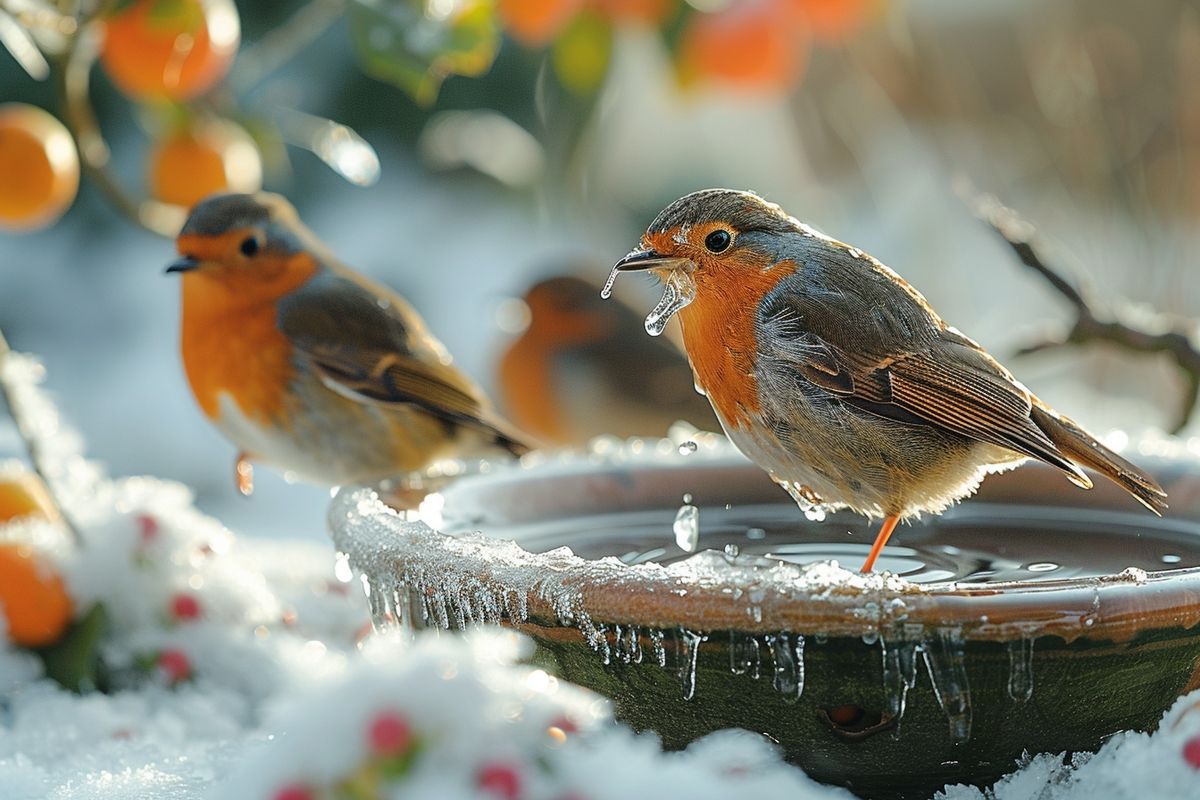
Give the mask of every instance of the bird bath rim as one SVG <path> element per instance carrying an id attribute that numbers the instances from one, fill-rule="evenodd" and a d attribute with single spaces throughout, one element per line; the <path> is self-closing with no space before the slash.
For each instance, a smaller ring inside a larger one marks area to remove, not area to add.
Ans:
<path id="1" fill-rule="evenodd" d="M 388 580 L 427 592 L 440 581 L 467 593 L 465 616 L 493 617 L 485 606 L 496 606 L 495 622 L 507 614 L 515 623 L 576 621 L 705 632 L 728 630 L 757 634 L 784 631 L 831 636 L 875 636 L 909 625 L 909 630 L 952 630 L 962 638 L 1005 642 L 1041 636 L 1127 641 L 1147 627 L 1192 627 L 1200 622 L 1200 566 L 1148 571 L 1133 569 L 1109 576 L 981 584 L 943 583 L 915 584 L 884 572 L 863 576 L 826 563 L 804 565 L 729 557 L 712 549 L 671 564 L 626 564 L 615 558 L 584 559 L 563 548 L 535 554 L 514 542 L 477 533 L 447 535 L 429 524 L 430 516 L 389 507 L 376 488 L 361 486 L 340 489 L 329 511 L 335 543 L 356 570 L 373 581 Z M 607 470 L 633 474 L 669 469 L 702 470 L 748 469 L 744 460 L 721 437 L 713 437 L 685 458 L 671 440 L 610 443 L 599 452 L 528 459 L 521 465 L 490 465 L 485 473 L 448 478 L 441 490 L 454 492 L 460 481 L 478 492 L 503 492 L 507 483 L 535 481 L 539 475 L 590 475 Z M 1168 466 L 1194 475 L 1198 471 L 1194 453 L 1169 439 L 1151 443 L 1151 450 Z M 1012 474 L 990 477 L 983 492 L 995 503 L 1020 472 L 1025 485 L 1040 486 L 1041 467 L 1029 464 Z M 1124 501 L 1101 490 L 1081 497 L 1103 505 Z M 521 596 L 515 609 L 505 608 L 508 596 Z M 1194 512 L 1183 522 L 1200 533 Z M 394 591 L 388 600 L 393 606 L 403 602 Z M 488 595 L 479 608 L 472 608 L 473 599 Z"/>

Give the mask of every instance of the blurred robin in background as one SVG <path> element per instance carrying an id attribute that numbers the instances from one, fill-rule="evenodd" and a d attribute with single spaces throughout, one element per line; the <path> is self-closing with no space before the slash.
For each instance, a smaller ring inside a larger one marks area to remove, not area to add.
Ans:
<path id="1" fill-rule="evenodd" d="M 300 221 L 293 207 L 280 196 L 265 193 L 217 195 L 194 207 L 176 242 L 181 256 L 166 271 L 182 274 L 182 358 L 191 390 L 204 413 L 240 450 L 236 466 L 237 486 L 246 495 L 252 490 L 252 461 L 262 461 L 317 483 L 337 485 L 422 469 L 436 459 L 503 452 L 518 455 L 528 450 L 518 433 L 494 413 L 480 389 L 453 365 L 449 355 L 404 298 L 341 265 Z"/>
<path id="2" fill-rule="evenodd" d="M 652 333 L 677 312 L 696 381 L 706 392 L 729 438 L 801 503 L 838 505 L 884 521 L 862 570 L 870 571 L 898 521 L 924 512 L 937 513 L 973 492 L 986 474 L 1032 457 L 1058 468 L 1079 487 L 1092 487 L 1085 466 L 1113 481 L 1156 514 L 1166 509 L 1166 492 L 1146 473 L 1099 443 L 1095 437 L 1036 398 L 980 346 L 944 322 L 917 291 L 886 266 L 861 251 L 819 233 L 751 193 L 717 189 L 692 193 L 671 204 L 651 223 L 638 248 L 616 263 L 604 292 L 620 272 L 652 270 L 665 282 L 665 296 L 646 322 Z"/>
<path id="3" fill-rule="evenodd" d="M 603 303 L 598 286 L 576 277 L 562 276 L 541 281 L 528 290 L 523 299 L 528 311 L 528 326 L 501 357 L 498 374 L 501 404 L 519 426 L 546 442 L 561 445 L 582 445 L 597 435 L 636 436 L 664 436 L 673 422 L 683 420 L 702 430 L 719 430 L 709 403 L 697 393 L 679 391 L 691 381 L 690 369 L 682 352 L 670 342 L 636 334 L 637 313 L 621 303 Z"/>

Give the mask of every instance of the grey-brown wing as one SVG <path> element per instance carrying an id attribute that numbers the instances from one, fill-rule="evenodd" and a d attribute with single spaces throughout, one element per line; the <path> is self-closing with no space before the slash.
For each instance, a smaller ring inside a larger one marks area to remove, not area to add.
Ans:
<path id="1" fill-rule="evenodd" d="M 769 294 L 760 311 L 758 333 L 760 356 L 791 366 L 805 379 L 858 409 L 907 424 L 933 425 L 972 439 L 997 445 L 1057 466 L 1078 484 L 1091 486 L 1088 478 L 1061 452 L 1031 418 L 1032 395 L 978 345 L 945 324 L 916 296 L 890 290 L 878 283 L 828 290 L 809 285 Z"/>
<path id="2" fill-rule="evenodd" d="M 436 356 L 428 344 L 420 340 L 425 333 L 423 324 L 403 299 L 389 290 L 325 269 L 306 284 L 279 303 L 279 326 L 295 347 L 310 362 L 330 388 L 363 401 L 416 406 L 440 418 L 456 422 L 487 425 L 483 399 L 477 388 L 459 371 Z"/>

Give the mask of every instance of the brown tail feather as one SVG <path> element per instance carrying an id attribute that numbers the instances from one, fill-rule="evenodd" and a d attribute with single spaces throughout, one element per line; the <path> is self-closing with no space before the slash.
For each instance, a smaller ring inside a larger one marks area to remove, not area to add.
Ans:
<path id="1" fill-rule="evenodd" d="M 1119 485 L 1150 510 L 1159 515 L 1167 508 L 1166 493 L 1156 481 L 1139 468 L 1098 442 L 1094 437 L 1069 418 L 1060 415 L 1050 409 L 1035 404 L 1030 417 L 1062 453 L 1082 466 L 1088 467 L 1104 475 Z"/>

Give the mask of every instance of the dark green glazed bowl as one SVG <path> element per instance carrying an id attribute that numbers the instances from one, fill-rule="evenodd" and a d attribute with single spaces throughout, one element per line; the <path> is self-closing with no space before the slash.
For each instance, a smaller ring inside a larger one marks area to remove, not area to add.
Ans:
<path id="1" fill-rule="evenodd" d="M 926 797 L 948 783 L 985 784 L 1012 770 L 1023 753 L 1094 750 L 1115 731 L 1151 729 L 1178 696 L 1200 686 L 1200 491 L 1195 464 L 1181 447 L 1151 460 L 1173 500 L 1169 517 L 1157 519 L 1099 480 L 1094 492 L 1077 491 L 1050 470 L 1032 465 L 988 479 L 978 496 L 944 516 L 900 529 L 888 566 L 920 582 L 850 573 L 825 562 L 804 564 L 823 552 L 859 560 L 872 532 L 853 516 L 810 523 L 760 471 L 718 443 L 686 458 L 659 443 L 453 479 L 417 513 L 397 514 L 371 489 L 345 490 L 335 499 L 331 519 L 337 546 L 369 583 L 376 620 L 453 629 L 479 622 L 510 624 L 534 638 L 537 658 L 563 677 L 613 699 L 617 716 L 635 728 L 657 731 L 667 747 L 679 747 L 714 730 L 735 727 L 757 731 L 778 742 L 786 757 L 817 779 L 849 787 L 865 797 Z M 685 493 L 699 506 L 702 553 L 689 558 L 671 544 L 671 523 Z M 736 557 L 720 550 L 731 543 L 742 551 Z"/>

